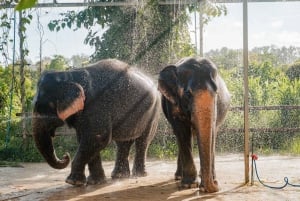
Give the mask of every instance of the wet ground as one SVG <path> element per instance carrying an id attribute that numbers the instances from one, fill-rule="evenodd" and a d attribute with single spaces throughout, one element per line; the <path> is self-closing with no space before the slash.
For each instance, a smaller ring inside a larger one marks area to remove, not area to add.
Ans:
<path id="1" fill-rule="evenodd" d="M 0 200 L 26 200 L 35 201 L 39 200 L 52 201 L 87 201 L 100 200 L 141 201 L 145 200 L 158 201 L 167 200 L 174 201 L 183 200 L 187 201 L 198 200 L 237 201 L 284 201 L 282 200 L 296 201 L 300 200 L 300 187 L 296 187 L 288 186 L 283 189 L 278 190 L 265 187 L 260 184 L 255 176 L 254 179 L 254 185 L 244 185 L 244 160 L 242 155 L 227 155 L 225 156 L 217 156 L 216 161 L 216 170 L 219 183 L 222 188 L 220 192 L 211 194 L 200 193 L 197 188 L 187 189 L 179 189 L 178 184 L 173 180 L 176 163 L 175 161 L 148 161 L 146 165 L 149 176 L 140 178 L 131 178 L 118 181 L 112 181 L 109 176 L 114 164 L 113 162 L 104 162 L 104 167 L 106 172 L 107 180 L 106 184 L 92 186 L 76 187 L 69 185 L 64 182 L 70 171 L 70 167 L 62 170 L 57 170 L 53 169 L 44 163 L 25 163 L 21 165 L 24 167 L 4 167 L 0 168 Z M 267 184 L 275 187 L 284 185 L 284 177 L 288 177 L 290 183 L 295 184 L 300 184 L 300 157 L 276 156 L 271 156 L 267 157 L 259 157 L 256 163 L 261 180 Z M 199 160 L 196 159 L 198 164 Z"/>

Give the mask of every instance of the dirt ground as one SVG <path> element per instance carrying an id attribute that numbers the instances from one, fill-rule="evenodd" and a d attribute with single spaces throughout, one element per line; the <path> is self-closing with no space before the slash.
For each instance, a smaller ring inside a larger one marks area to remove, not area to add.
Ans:
<path id="1" fill-rule="evenodd" d="M 260 184 L 255 175 L 254 180 L 254 185 L 244 185 L 244 160 L 242 155 L 228 155 L 224 156 L 217 156 L 216 161 L 216 168 L 218 180 L 222 191 L 211 194 L 200 193 L 197 188 L 187 189 L 179 189 L 178 184 L 173 179 L 176 166 L 176 161 L 148 161 L 146 165 L 148 172 L 148 176 L 140 178 L 131 178 L 113 182 L 109 176 L 115 162 L 104 162 L 107 178 L 107 183 L 93 186 L 74 187 L 63 182 L 70 172 L 70 167 L 62 170 L 57 170 L 53 169 L 44 163 L 25 163 L 21 165 L 24 167 L 4 167 L 0 168 L 0 200 L 26 200 L 35 201 L 39 200 L 52 201 L 62 200 L 67 201 L 119 200 L 142 201 L 146 200 L 157 201 L 167 200 L 174 201 L 182 200 L 186 201 L 199 200 L 234 201 L 292 201 L 300 200 L 300 187 L 288 186 L 280 190 L 267 188 Z M 256 163 L 261 180 L 272 186 L 282 186 L 284 183 L 284 177 L 288 177 L 290 183 L 300 185 L 300 157 L 276 156 L 270 156 L 268 157 L 259 157 Z M 199 159 L 195 159 L 198 165 Z"/>

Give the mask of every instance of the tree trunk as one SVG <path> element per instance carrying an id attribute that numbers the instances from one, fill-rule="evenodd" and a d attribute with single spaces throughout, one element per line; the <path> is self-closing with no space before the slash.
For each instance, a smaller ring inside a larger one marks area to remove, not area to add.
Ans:
<path id="1" fill-rule="evenodd" d="M 20 55 L 20 85 L 21 105 L 21 121 L 22 133 L 23 141 L 26 147 L 27 142 L 26 126 L 26 99 L 25 80 L 24 70 L 25 66 L 25 59 L 24 40 L 25 38 L 23 29 L 24 25 L 23 22 L 23 18 L 22 11 L 19 11 L 19 29 L 18 33 L 20 41 L 19 47 Z"/>

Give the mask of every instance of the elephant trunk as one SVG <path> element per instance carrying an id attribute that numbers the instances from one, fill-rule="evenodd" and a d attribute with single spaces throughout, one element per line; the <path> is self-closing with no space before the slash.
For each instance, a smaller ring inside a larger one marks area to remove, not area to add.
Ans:
<path id="1" fill-rule="evenodd" d="M 33 116 L 32 127 L 33 125 L 33 135 L 36 146 L 44 158 L 50 166 L 56 169 L 61 169 L 66 168 L 70 161 L 70 156 L 67 152 L 63 157 L 63 159 L 61 159 L 57 158 L 53 145 L 52 139 L 52 135 L 54 138 L 54 135 L 56 127 L 52 127 L 56 123 L 52 121 L 58 121 L 50 117 L 43 117 L 36 113 L 34 113 Z"/>
<path id="2" fill-rule="evenodd" d="M 216 94 L 208 90 L 204 90 L 195 95 L 195 99 L 194 112 L 193 116 L 197 131 L 197 137 L 200 157 L 201 175 L 201 188 L 204 188 L 204 192 L 215 192 L 219 190 L 219 188 L 215 176 L 214 162 L 215 152 L 215 144 L 216 132 L 215 128 L 216 124 L 216 107 L 215 109 Z"/>

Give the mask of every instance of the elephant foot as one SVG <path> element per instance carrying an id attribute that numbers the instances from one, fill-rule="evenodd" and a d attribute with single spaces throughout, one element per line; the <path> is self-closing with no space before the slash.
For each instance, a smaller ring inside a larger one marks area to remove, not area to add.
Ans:
<path id="1" fill-rule="evenodd" d="M 199 183 L 198 179 L 186 178 L 182 178 L 180 184 L 180 188 L 186 189 L 189 188 L 195 188 L 199 187 Z"/>
<path id="2" fill-rule="evenodd" d="M 111 175 L 112 179 L 116 179 L 129 178 L 130 176 L 130 171 L 128 170 L 117 170 L 115 169 L 112 173 Z"/>
<path id="3" fill-rule="evenodd" d="M 145 164 L 142 162 L 136 162 L 137 161 L 139 160 L 136 160 L 134 166 L 133 165 L 132 171 L 132 175 L 135 177 L 144 177 L 148 175 L 145 169 Z"/>
<path id="4" fill-rule="evenodd" d="M 133 171 L 133 176 L 138 177 L 144 177 L 148 175 L 149 174 L 145 171 Z"/>
<path id="5" fill-rule="evenodd" d="M 91 185 L 102 184 L 106 183 L 105 177 L 99 177 L 91 175 L 89 175 L 87 179 L 87 185 Z"/>
<path id="6" fill-rule="evenodd" d="M 206 185 L 201 182 L 201 185 L 199 187 L 199 191 L 205 193 L 211 193 L 218 192 L 220 190 L 217 180 L 214 180 L 210 185 Z"/>
<path id="7" fill-rule="evenodd" d="M 181 176 L 175 175 L 175 179 L 174 177 L 175 181 L 179 181 L 183 178 Z"/>
<path id="8" fill-rule="evenodd" d="M 182 175 L 181 171 L 176 171 L 175 176 L 174 174 L 175 178 L 175 181 L 178 181 L 182 179 Z"/>
<path id="9" fill-rule="evenodd" d="M 67 183 L 72 185 L 79 186 L 85 185 L 86 181 L 86 178 L 84 174 L 80 174 L 76 173 L 75 175 L 75 173 L 71 173 L 67 178 L 65 181 Z"/>

